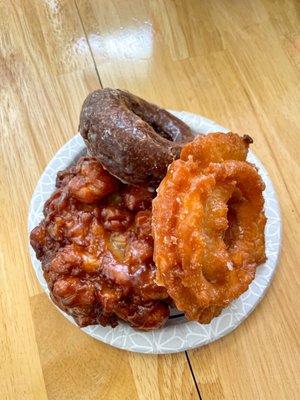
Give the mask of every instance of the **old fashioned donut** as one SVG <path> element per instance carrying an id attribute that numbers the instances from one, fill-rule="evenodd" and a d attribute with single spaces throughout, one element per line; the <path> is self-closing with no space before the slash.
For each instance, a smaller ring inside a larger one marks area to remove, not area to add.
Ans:
<path id="1" fill-rule="evenodd" d="M 83 105 L 80 117 L 79 131 L 84 139 L 89 152 L 92 156 L 96 157 L 109 172 L 124 182 L 136 185 L 146 184 L 157 185 L 165 174 L 168 166 L 173 160 L 179 157 L 183 144 L 193 139 L 194 135 L 188 126 L 170 113 L 128 92 L 117 89 L 107 88 L 95 91 L 88 95 Z"/>
<path id="2" fill-rule="evenodd" d="M 209 162 L 231 157 L 225 145 L 223 154 L 211 150 L 212 140 L 215 138 L 217 148 L 220 141 L 220 135 L 223 142 L 238 144 L 238 136 L 222 134 L 213 134 L 207 138 L 203 137 L 202 150 L 211 151 L 211 158 L 201 165 L 201 155 L 198 163 L 191 154 L 199 147 L 199 139 L 195 139 L 195 148 L 189 144 L 190 154 L 183 150 L 183 158 L 172 163 L 166 176 L 160 184 L 157 197 L 153 201 L 154 260 L 157 267 L 156 283 L 165 286 L 170 296 L 175 302 L 177 308 L 185 312 L 187 318 L 203 323 L 207 323 L 232 301 L 245 291 L 254 278 L 256 267 L 265 261 L 265 252 L 264 229 L 266 221 L 263 209 L 264 201 L 262 193 L 265 186 L 255 167 L 245 161 L 225 159 L 221 162 Z M 234 145 L 232 155 L 241 154 Z M 240 149 L 243 149 L 243 141 L 240 137 Z"/>

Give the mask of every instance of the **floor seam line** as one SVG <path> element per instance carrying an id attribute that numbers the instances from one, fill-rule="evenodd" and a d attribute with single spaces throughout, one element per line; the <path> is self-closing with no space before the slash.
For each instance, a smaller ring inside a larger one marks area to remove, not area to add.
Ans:
<path id="1" fill-rule="evenodd" d="M 199 399 L 202 400 L 202 399 L 199 387 L 196 380 L 192 366 L 190 361 L 189 356 L 187 351 L 185 351 L 186 358 L 189 366 L 190 371 L 192 375 L 193 380 L 196 388 Z"/>
<path id="2" fill-rule="evenodd" d="M 74 0 L 75 7 L 77 11 L 78 16 L 87 42 L 89 49 L 93 62 L 93 63 L 98 80 L 101 88 L 103 88 L 102 82 L 100 76 L 95 59 L 93 53 L 88 37 L 86 31 L 81 15 L 77 4 L 76 0 Z"/>

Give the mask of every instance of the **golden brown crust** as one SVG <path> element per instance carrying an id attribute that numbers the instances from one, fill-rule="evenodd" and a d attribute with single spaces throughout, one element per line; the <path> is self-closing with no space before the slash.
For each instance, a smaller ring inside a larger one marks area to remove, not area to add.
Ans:
<path id="1" fill-rule="evenodd" d="M 192 157 L 194 161 L 197 161 L 201 167 L 205 167 L 211 162 L 222 162 L 226 160 L 232 160 L 245 161 L 247 156 L 249 144 L 253 142 L 249 135 L 244 135 L 242 138 L 237 134 L 230 132 L 226 134 L 218 132 L 214 133 L 210 133 L 204 136 L 197 137 L 191 142 L 185 145 L 181 152 L 180 158 L 185 161 L 190 157 Z"/>
<path id="2" fill-rule="evenodd" d="M 153 209 L 154 259 L 157 266 L 157 282 L 167 288 L 169 294 L 179 309 L 185 312 L 187 317 L 206 324 L 235 298 L 245 291 L 255 275 L 256 267 L 265 260 L 264 226 L 266 221 L 263 210 L 263 195 L 264 185 L 255 167 L 244 161 L 230 160 L 229 157 L 245 158 L 247 147 L 237 135 L 213 134 L 206 138 L 196 139 L 192 144 L 188 144 L 182 153 L 183 158 L 172 163 L 166 176 L 160 184 L 157 197 L 153 202 Z M 223 147 L 224 151 L 222 155 L 222 144 L 228 140 L 228 146 Z M 232 145 L 233 149 L 232 155 L 228 150 Z M 216 139 L 216 150 L 213 144 Z M 200 147 L 201 154 L 197 153 Z"/>

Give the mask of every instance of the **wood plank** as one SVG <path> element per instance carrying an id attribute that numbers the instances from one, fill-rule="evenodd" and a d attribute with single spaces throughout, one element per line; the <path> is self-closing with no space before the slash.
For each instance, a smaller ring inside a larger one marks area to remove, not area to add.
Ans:
<path id="1" fill-rule="evenodd" d="M 63 317 L 50 302 L 44 293 L 31 298 L 31 303 L 39 352 L 44 373 L 46 387 L 49 400 L 56 399 L 65 400 L 72 399 L 76 400 L 83 399 L 87 400 L 99 398 L 108 399 L 157 399 L 161 398 L 176 399 L 198 399 L 187 362 L 182 355 L 155 356 L 138 354 L 122 351 L 97 341 L 82 332 Z"/>
<path id="2" fill-rule="evenodd" d="M 77 51 L 77 41 L 83 43 L 84 37 L 76 9 L 73 6 L 73 14 L 78 17 L 70 21 L 71 7 L 65 2 L 52 9 L 54 3 L 25 2 L 15 7 L 11 4 L 9 8 L 6 1 L 1 3 L 1 47 L 3 54 L 0 65 L 2 77 L 1 104 L 1 124 L 2 128 L 1 143 L 2 152 L 7 155 L 10 149 L 10 157 L 5 156 L 3 160 L 6 170 L 5 180 L 16 183 L 7 187 L 8 194 L 15 198 L 21 216 L 20 220 L 25 222 L 22 226 L 22 237 L 26 237 L 27 206 L 32 192 L 41 172 L 60 146 L 77 131 L 78 116 L 83 99 L 90 90 L 99 87 L 92 60 L 85 42 L 86 51 L 82 54 Z M 32 274 L 32 270 L 27 257 L 27 246 L 24 242 L 24 247 L 20 246 L 23 262 L 26 266 L 26 278 L 30 295 L 40 291 Z M 56 50 L 47 44 L 50 40 L 46 41 L 51 25 L 53 29 L 52 41 L 58 46 Z M 58 42 L 67 44 L 60 52 Z M 11 168 L 15 164 L 19 168 Z M 23 185 L 16 185 L 21 181 Z"/>
<path id="3" fill-rule="evenodd" d="M 1 48 L 0 67 L 1 80 L 0 91 L 0 121 L 1 125 L 0 144 L 0 170 L 1 192 L 0 217 L 2 226 L 0 234 L 1 262 L 0 275 L 0 313 L 1 317 L 0 336 L 1 347 L 0 364 L 0 397 L 6 399 L 42 399 L 47 398 L 31 314 L 29 296 L 42 291 L 35 279 L 28 255 L 27 223 L 28 203 L 37 180 L 43 169 L 55 152 L 76 130 L 78 115 L 82 101 L 89 91 L 99 86 L 95 74 L 91 56 L 88 52 L 80 53 L 76 46 L 76 40 L 85 41 L 76 9 L 70 2 L 54 2 L 24 1 L 14 2 L 0 1 L 0 44 Z"/>
<path id="4" fill-rule="evenodd" d="M 296 272 L 296 264 L 299 257 L 299 214 L 296 207 L 299 202 L 299 113 L 300 97 L 298 52 L 299 16 L 299 2 L 258 0 L 252 2 L 238 1 L 155 1 L 147 2 L 131 0 L 126 2 L 112 1 L 107 5 L 106 1 L 76 0 L 103 85 L 123 88 L 168 108 L 195 112 L 213 119 L 235 131 L 250 134 L 255 140 L 253 149 L 266 166 L 279 194 L 284 222 L 283 251 L 278 271 L 266 298 L 249 319 L 234 333 L 219 342 L 190 353 L 193 369 L 197 379 L 203 399 L 260 398 L 296 398 L 299 393 L 299 347 L 297 322 L 299 318 L 299 278 Z M 286 38 L 292 37 L 292 43 L 288 46 Z"/>
<path id="5" fill-rule="evenodd" d="M 1 352 L 0 357 L 0 397 L 6 399 L 40 399 L 87 398 L 96 398 L 103 393 L 109 393 L 110 398 L 139 398 L 145 389 L 150 399 L 159 396 L 169 398 L 197 398 L 195 386 L 184 354 L 175 356 L 150 358 L 146 356 L 126 353 L 99 343 L 89 338 L 67 322 L 44 297 L 37 282 L 28 256 L 27 221 L 28 204 L 35 185 L 43 169 L 59 148 L 76 133 L 81 105 L 87 94 L 100 86 L 75 4 L 70 1 L 24 1 L 16 2 L 0 1 L 0 44 L 1 48 L 0 67 L 1 80 L 0 89 L 0 120 L 1 124 L 0 145 L 0 217 L 2 225 L 0 232 L 0 314 L 1 318 L 0 333 Z M 162 386 L 162 379 L 171 380 Z"/>

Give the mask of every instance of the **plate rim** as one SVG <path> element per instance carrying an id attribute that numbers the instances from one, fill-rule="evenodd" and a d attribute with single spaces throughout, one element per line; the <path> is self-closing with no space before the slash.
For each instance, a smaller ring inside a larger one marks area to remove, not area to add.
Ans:
<path id="1" fill-rule="evenodd" d="M 158 343 L 152 342 L 152 347 L 146 349 L 142 346 L 134 345 L 129 346 L 126 342 L 127 331 L 133 330 L 132 335 L 145 336 L 148 332 L 139 331 L 130 327 L 124 322 L 120 321 L 118 325 L 125 340 L 121 343 L 114 339 L 114 335 L 106 334 L 101 338 L 93 333 L 99 325 L 82 328 L 78 327 L 72 317 L 67 314 L 60 309 L 50 300 L 54 307 L 75 326 L 85 333 L 97 340 L 123 350 L 148 354 L 164 354 L 181 352 L 204 346 L 221 338 L 233 331 L 254 311 L 265 295 L 272 282 L 278 266 L 282 248 L 282 216 L 277 194 L 272 181 L 266 169 L 260 159 L 255 156 L 252 151 L 248 151 L 250 156 L 254 161 L 259 170 L 263 172 L 265 182 L 272 190 L 272 197 L 278 218 L 277 225 L 278 242 L 275 246 L 275 256 L 271 273 L 268 278 L 260 294 L 256 299 L 248 311 L 222 331 L 216 334 L 212 331 L 210 337 L 200 343 L 189 344 L 187 337 L 181 347 L 166 348 L 160 349 Z M 35 199 L 41 194 L 40 187 L 43 187 L 44 181 L 48 175 L 48 171 L 57 160 L 62 157 L 66 160 L 65 152 L 74 142 L 79 141 L 78 147 L 77 151 L 74 151 L 73 158 L 68 160 L 69 165 L 78 157 L 84 148 L 84 143 L 78 133 L 61 146 L 46 166 L 41 175 L 32 194 L 29 207 L 28 218 L 28 234 L 32 228 L 32 215 L 36 213 L 35 206 Z M 209 119 L 197 114 L 185 111 L 180 111 L 168 110 L 181 119 L 193 128 L 191 121 L 194 119 L 199 130 L 199 121 L 211 127 L 213 126 L 216 131 L 229 132 L 229 130 Z M 45 286 L 41 281 L 41 276 L 45 283 L 41 271 L 41 264 L 37 259 L 28 239 L 31 262 L 40 285 L 49 297 L 49 292 Z M 156 331 L 149 332 L 162 332 L 170 328 L 176 329 L 176 325 L 170 325 L 167 327 L 165 326 Z M 192 324 L 203 325 L 193 321 L 185 321 L 182 325 Z M 116 328 L 106 327 L 110 332 L 114 332 Z M 38 274 L 37 268 L 40 269 L 40 277 Z M 82 148 L 78 149 L 82 140 Z M 249 291 L 249 289 L 244 293 L 237 300 Z M 206 325 L 206 327 L 210 326 L 212 322 Z M 48 184 L 53 185 L 54 181 Z M 56 169 L 55 175 L 59 171 Z M 256 276 L 252 283 L 256 281 Z M 213 321 L 219 318 L 217 316 Z"/>

